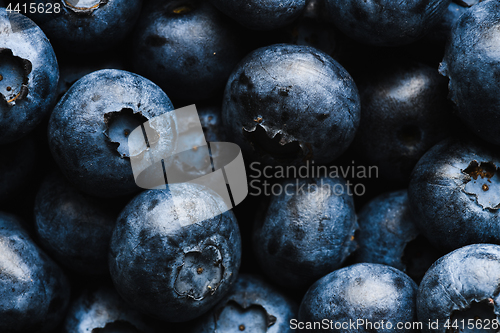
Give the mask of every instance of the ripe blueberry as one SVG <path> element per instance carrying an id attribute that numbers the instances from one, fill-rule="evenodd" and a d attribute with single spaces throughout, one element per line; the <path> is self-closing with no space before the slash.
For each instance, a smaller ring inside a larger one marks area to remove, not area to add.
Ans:
<path id="1" fill-rule="evenodd" d="M 108 248 L 116 217 L 98 200 L 80 192 L 67 182 L 61 174 L 51 174 L 44 180 L 37 194 L 35 205 L 35 217 L 36 231 L 43 248 L 63 265 L 85 275 L 105 274 L 108 272 L 107 257 Z"/>
<path id="2" fill-rule="evenodd" d="M 423 323 L 436 322 L 435 328 L 424 324 L 422 332 L 427 333 L 442 333 L 455 331 L 467 333 L 489 331 L 494 332 L 498 331 L 498 326 L 491 326 L 498 324 L 498 309 L 499 303 L 498 292 L 500 285 L 498 278 L 500 274 L 500 246 L 489 244 L 474 244 L 456 250 L 439 259 L 426 273 L 419 287 L 417 302 L 418 319 Z"/>
<path id="3" fill-rule="evenodd" d="M 16 12 L 8 13 L 5 8 L 0 8 L 0 144 L 10 143 L 21 138 L 34 129 L 50 111 L 56 99 L 56 90 L 59 77 L 59 71 L 56 56 L 49 41 L 42 30 L 30 19 Z"/>
<path id="4" fill-rule="evenodd" d="M 256 50 L 246 57 L 233 72 L 226 86 L 223 108 L 223 120 L 229 139 L 238 144 L 249 161 L 258 160 L 266 164 L 299 164 L 311 159 L 319 163 L 327 163 L 335 159 L 347 148 L 354 138 L 360 120 L 360 102 L 356 85 L 346 70 L 328 55 L 312 47 L 283 44 L 277 44 Z"/>
<path id="5" fill-rule="evenodd" d="M 500 144 L 500 133 L 498 129 L 500 122 L 498 115 L 500 111 L 500 96 L 499 92 L 500 86 L 500 3 L 496 1 L 484 1 L 468 9 L 458 20 L 453 28 L 450 41 L 447 46 L 445 55 L 439 71 L 450 79 L 449 84 L 450 98 L 455 103 L 458 115 L 468 127 L 483 139 L 495 144 Z"/>
<path id="6" fill-rule="evenodd" d="M 27 332 L 44 333 L 51 331 L 63 320 L 66 308 L 69 302 L 70 290 L 69 282 L 59 267 L 42 251 L 34 243 L 27 232 L 23 229 L 22 222 L 15 216 L 5 213 L 0 213 L 0 332 L 23 333 Z"/>
<path id="7" fill-rule="evenodd" d="M 447 139 L 434 147 L 423 156 L 416 166 L 412 174 L 408 192 L 411 210 L 417 225 L 424 236 L 436 247 L 448 251 L 467 245 L 477 243 L 500 243 L 500 225 L 499 221 L 500 195 L 500 158 L 493 148 L 482 143 L 455 139 Z"/>
<path id="8" fill-rule="evenodd" d="M 238 225 L 233 213 L 228 211 L 222 198 L 208 189 L 197 185 L 187 183 L 171 185 L 165 190 L 152 190 L 146 191 L 134 198 L 125 208 L 120 215 L 112 237 L 109 255 L 109 265 L 114 284 L 119 293 L 131 306 L 144 313 L 172 322 L 183 322 L 197 317 L 206 312 L 220 300 L 229 291 L 235 280 L 240 265 L 241 251 L 241 241 Z M 203 220 L 207 214 L 214 217 Z"/>
<path id="9" fill-rule="evenodd" d="M 103 197 L 114 197 L 134 193 L 139 189 L 135 183 L 129 158 L 128 137 L 131 132 L 146 121 L 173 110 L 173 106 L 166 94 L 152 82 L 136 74 L 119 70 L 101 70 L 84 76 L 70 88 L 56 106 L 51 116 L 48 131 L 49 143 L 52 154 L 67 179 L 81 190 L 91 195 Z M 151 126 L 158 135 L 156 141 L 150 140 L 152 151 L 159 156 L 168 156 L 175 150 L 176 122 L 175 117 L 161 117 L 161 121 L 152 122 Z M 144 150 L 149 149 L 145 145 Z"/>
<path id="10" fill-rule="evenodd" d="M 208 313 L 196 321 L 189 333 L 238 332 L 256 332 L 279 333 L 288 333 L 293 331 L 290 327 L 290 320 L 296 317 L 298 306 L 291 300 L 281 292 L 257 276 L 242 274 L 239 277 L 231 291 Z"/>
<path id="11" fill-rule="evenodd" d="M 328 329 L 313 328 L 310 332 L 334 332 L 357 333 L 380 332 L 387 333 L 396 331 L 403 332 L 417 332 L 417 330 L 397 330 L 397 323 L 411 323 L 416 321 L 416 308 L 417 286 L 406 274 L 392 267 L 378 264 L 356 264 L 330 273 L 311 286 L 304 297 L 300 306 L 298 319 L 302 322 L 320 322 L 325 319 L 331 320 L 334 324 Z M 359 326 L 340 329 L 335 327 L 335 323 L 344 323 L 357 322 L 364 319 L 364 323 L 359 322 Z M 373 328 L 373 323 L 385 323 L 385 327 Z"/>
<path id="12" fill-rule="evenodd" d="M 348 195 L 346 191 L 342 194 L 334 192 L 348 187 L 343 179 L 317 178 L 297 181 L 293 180 L 282 182 L 281 187 L 285 190 L 278 196 L 271 197 L 267 209 L 262 212 L 263 217 L 257 218 L 253 235 L 253 248 L 259 263 L 269 279 L 280 285 L 291 288 L 307 287 L 319 278 L 340 267 L 345 260 L 356 248 L 356 244 L 353 240 L 357 225 L 353 197 Z"/>

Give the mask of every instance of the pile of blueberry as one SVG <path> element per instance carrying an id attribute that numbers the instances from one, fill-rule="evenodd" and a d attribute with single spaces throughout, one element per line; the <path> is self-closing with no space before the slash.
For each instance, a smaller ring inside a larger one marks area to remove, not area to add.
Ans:
<path id="1" fill-rule="evenodd" d="M 500 332 L 500 0 L 21 0 L 0 0 L 0 333 L 70 333 L 385 332 Z M 141 190 L 130 160 L 149 166 L 148 158 L 170 155 L 181 147 L 188 153 L 149 167 L 163 175 L 167 166 L 194 179 L 214 170 L 222 151 L 201 149 L 205 142 L 188 133 L 201 124 L 207 142 L 234 142 L 242 149 L 249 190 L 247 198 L 233 209 L 214 191 L 191 182 L 171 184 L 162 189 Z M 193 104 L 197 105 L 200 124 L 188 124 L 171 111 Z M 147 123 L 148 139 L 142 146 L 132 140 L 131 132 Z"/>

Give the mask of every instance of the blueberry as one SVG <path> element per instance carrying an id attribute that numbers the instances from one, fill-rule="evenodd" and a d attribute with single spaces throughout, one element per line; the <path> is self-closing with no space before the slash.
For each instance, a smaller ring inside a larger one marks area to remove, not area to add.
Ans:
<path id="1" fill-rule="evenodd" d="M 359 0 L 325 0 L 330 19 L 340 30 L 350 37 L 362 43 L 383 46 L 397 46 L 411 43 L 424 36 L 443 16 L 451 0 L 426 0 L 404 1 L 395 2 L 390 0 L 369 1 Z"/>
<path id="2" fill-rule="evenodd" d="M 166 321 L 181 322 L 195 318 L 206 312 L 226 294 L 234 283 L 240 265 L 241 251 L 241 242 L 238 225 L 233 213 L 228 211 L 222 198 L 206 188 L 192 184 L 172 184 L 167 190 L 152 190 L 144 192 L 132 200 L 125 208 L 119 217 L 112 237 L 109 256 L 110 271 L 116 288 L 121 296 L 132 306 L 145 313 Z"/>
<path id="3" fill-rule="evenodd" d="M 453 28 L 450 41 L 447 46 L 445 55 L 439 71 L 450 79 L 449 86 L 451 100 L 455 103 L 458 115 L 467 126 L 483 139 L 496 144 L 500 144 L 500 133 L 498 129 L 500 123 L 498 115 L 500 111 L 500 96 L 498 92 L 500 85 L 500 28 L 500 3 L 496 1 L 484 1 L 467 10 L 457 21 Z"/>
<path id="4" fill-rule="evenodd" d="M 284 294 L 264 281 L 263 279 L 253 275 L 241 274 L 235 284 L 233 288 L 210 312 L 203 316 L 196 323 L 189 331 L 189 333 L 209 333 L 218 332 L 222 333 L 237 332 L 256 332 L 279 333 L 288 333 L 293 331 L 290 327 L 290 320 L 296 317 L 298 306 Z"/>
<path id="5" fill-rule="evenodd" d="M 150 81 L 138 75 L 119 70 L 101 70 L 87 75 L 75 83 L 58 103 L 51 115 L 48 132 L 50 148 L 56 161 L 66 177 L 81 190 L 89 194 L 102 197 L 110 197 L 134 193 L 139 189 L 135 183 L 129 158 L 128 137 L 131 131 L 150 119 L 174 110 L 170 100 L 161 89 Z M 157 133 L 157 140 L 150 140 L 151 147 L 161 147 L 161 149 L 151 149 L 160 156 L 168 156 L 175 150 L 176 120 L 172 117 L 161 117 L 161 124 L 157 121 L 150 124 Z"/>
<path id="6" fill-rule="evenodd" d="M 358 245 L 355 258 L 357 262 L 377 263 L 392 266 L 405 272 L 418 283 L 432 263 L 439 258 L 439 251 L 431 245 L 420 234 L 413 220 L 409 205 L 407 190 L 400 190 L 379 195 L 366 204 L 359 214 L 359 232 L 355 233 Z"/>
<path id="7" fill-rule="evenodd" d="M 67 279 L 60 268 L 42 251 L 37 247 L 28 234 L 23 228 L 22 223 L 16 216 L 0 212 L 0 331 L 8 333 L 22 333 L 26 332 L 35 333 L 49 332 L 53 329 L 63 320 L 66 308 L 69 302 L 70 285 Z"/>
<path id="8" fill-rule="evenodd" d="M 102 286 L 98 288 L 88 289 L 84 290 L 82 294 L 71 303 L 64 324 L 62 332 L 67 333 L 152 333 L 157 331 L 154 327 L 155 321 L 150 318 L 143 315 L 125 304 L 115 290 L 106 286 Z M 162 322 L 163 333 L 168 325 Z"/>
<path id="9" fill-rule="evenodd" d="M 334 60 L 326 54 L 311 47 L 282 44 L 277 44 L 254 51 L 243 60 L 233 72 L 226 86 L 223 108 L 223 120 L 229 138 L 240 146 L 246 158 L 272 164 L 298 164 L 310 160 L 320 163 L 330 162 L 340 155 L 353 140 L 360 118 L 360 105 L 358 92 L 355 83 L 347 72 Z"/>
<path id="10" fill-rule="evenodd" d="M 368 77 L 365 75 L 364 79 L 358 84 L 361 98 L 361 122 L 353 146 L 357 154 L 369 165 L 374 165 L 378 166 L 381 177 L 403 184 L 406 184 L 415 165 L 424 153 L 437 143 L 450 136 L 455 124 L 451 109 L 451 104 L 447 99 L 447 84 L 435 69 L 421 63 L 401 63 L 396 65 L 385 66 Z"/>
<path id="11" fill-rule="evenodd" d="M 340 267 L 345 260 L 356 247 L 354 240 L 354 233 L 357 226 L 353 197 L 348 195 L 346 182 L 342 179 L 324 178 L 290 180 L 283 182 L 280 187 L 284 189 L 280 195 L 271 197 L 267 209 L 261 213 L 265 216 L 257 219 L 253 235 L 253 246 L 258 262 L 270 280 L 282 286 L 293 288 L 307 287 L 321 277 Z"/>
<path id="12" fill-rule="evenodd" d="M 465 332 L 469 333 L 489 331 L 498 332 L 498 308 L 499 304 L 498 291 L 500 287 L 498 277 L 500 273 L 500 246 L 489 244 L 474 244 L 456 250 L 439 259 L 428 271 L 420 284 L 417 301 L 418 319 L 424 323 L 422 332 Z M 431 327 L 427 326 L 428 322 L 436 323 Z"/>
<path id="13" fill-rule="evenodd" d="M 412 213 L 420 230 L 433 245 L 446 251 L 450 251 L 463 246 L 476 243 L 500 243 L 500 225 L 499 220 L 500 194 L 500 157 L 488 146 L 470 141 L 464 141 L 456 139 L 447 139 L 434 147 L 423 156 L 413 171 L 408 192 Z"/>
<path id="14" fill-rule="evenodd" d="M 26 188 L 32 185 L 28 185 L 36 173 L 36 165 L 37 157 L 36 150 L 37 148 L 34 136 L 30 135 L 14 143 L 0 146 L 0 196 L 0 203 L 13 200 L 22 193 L 24 197 Z"/>
<path id="15" fill-rule="evenodd" d="M 140 20 L 133 37 L 133 45 L 132 60 L 135 71 L 157 83 L 172 99 L 180 99 L 192 101 L 207 99 L 222 91 L 231 72 L 243 55 L 241 49 L 243 36 L 239 27 L 225 17 L 211 5 L 205 1 L 199 0 L 176 0 L 164 3 L 159 1 L 150 3 Z"/>
<path id="16" fill-rule="evenodd" d="M 416 322 L 416 309 L 417 285 L 404 273 L 392 267 L 378 264 L 356 264 L 330 273 L 311 286 L 304 297 L 300 306 L 298 320 L 306 325 L 311 322 L 311 328 L 306 332 L 343 332 L 347 333 L 388 332 L 417 332 L 417 330 L 396 328 L 398 323 L 411 323 Z M 320 322 L 325 319 L 333 321 L 330 329 L 322 329 L 312 326 L 315 322 Z M 359 323 L 355 328 L 344 327 L 344 329 L 335 328 L 335 324 L 340 325 L 351 322 Z M 380 324 L 383 320 L 385 326 L 374 329 L 376 323 Z"/>
<path id="17" fill-rule="evenodd" d="M 55 54 L 49 41 L 40 28 L 28 18 L 15 12 L 9 13 L 4 9 L 0 7 L 0 144 L 6 144 L 19 139 L 34 129 L 48 113 L 55 102 L 59 71 Z"/>
<path id="18" fill-rule="evenodd" d="M 244 0 L 237 2 L 230 0 L 210 0 L 218 9 L 232 18 L 245 27 L 256 30 L 271 30 L 283 27 L 292 22 L 302 13 L 306 6 L 307 0 L 285 0 L 277 2 L 272 0 Z"/>
<path id="19" fill-rule="evenodd" d="M 104 274 L 108 272 L 107 257 L 108 248 L 116 217 L 110 212 L 97 200 L 81 193 L 68 183 L 61 174 L 55 173 L 48 176 L 41 185 L 36 198 L 35 207 L 35 216 L 36 230 L 40 241 L 44 249 L 48 252 L 63 265 L 72 269 L 80 274 L 89 275 Z"/>
<path id="20" fill-rule="evenodd" d="M 28 10 L 27 15 L 37 23 L 58 48 L 75 53 L 89 53 L 107 50 L 115 46 L 124 39 L 132 30 L 139 16 L 143 0 L 23 0 L 20 3 L 27 6 Z M 30 8 L 40 8 L 44 7 L 44 11 L 37 9 L 32 13 Z"/>

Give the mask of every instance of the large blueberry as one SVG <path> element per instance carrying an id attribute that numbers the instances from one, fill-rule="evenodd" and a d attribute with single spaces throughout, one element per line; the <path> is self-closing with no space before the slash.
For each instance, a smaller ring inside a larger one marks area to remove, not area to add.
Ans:
<path id="1" fill-rule="evenodd" d="M 499 215 L 500 201 L 500 156 L 487 146 L 469 141 L 463 141 L 456 139 L 447 139 L 434 147 L 423 156 L 413 171 L 408 191 L 411 210 L 417 224 L 422 233 L 437 247 L 449 251 L 467 245 L 477 243 L 500 243 L 500 219 Z"/>
<path id="2" fill-rule="evenodd" d="M 457 112 L 462 121 L 479 136 L 485 140 L 500 145 L 500 132 L 498 128 L 500 124 L 500 96 L 499 92 L 500 85 L 500 2 L 493 0 L 479 3 L 468 10 L 459 18 L 452 31 L 451 39 L 447 46 L 445 55 L 439 71 L 450 79 L 449 86 L 451 100 L 456 104 Z"/>
<path id="3" fill-rule="evenodd" d="M 120 70 L 101 70 L 84 76 L 71 87 L 56 106 L 50 119 L 48 134 L 51 151 L 56 161 L 66 177 L 81 190 L 95 196 L 108 197 L 129 194 L 138 190 L 133 177 L 128 146 L 128 137 L 132 130 L 149 120 L 161 115 L 165 116 L 150 123 L 157 135 L 155 140 L 150 140 L 151 152 L 160 156 L 170 156 L 175 149 L 176 129 L 176 121 L 174 117 L 165 115 L 174 108 L 166 94 L 152 82 L 138 75 Z M 148 149 L 144 144 L 144 151 Z"/>
<path id="4" fill-rule="evenodd" d="M 357 262 L 379 263 L 395 267 L 405 272 L 416 281 L 420 281 L 433 262 L 439 258 L 439 253 L 425 238 L 421 236 L 413 220 L 409 205 L 407 190 L 400 190 L 379 195 L 365 205 L 359 214 L 359 231 L 355 234 L 358 245 L 355 258 Z"/>
<path id="5" fill-rule="evenodd" d="M 353 139 L 360 120 L 360 102 L 356 85 L 345 69 L 328 55 L 312 47 L 283 44 L 278 44 L 256 50 L 246 57 L 233 72 L 226 86 L 223 108 L 223 119 L 229 138 L 241 147 L 246 158 L 274 164 L 299 164 L 311 159 L 319 163 L 330 162 L 340 155 L 349 145 Z"/>
<path id="6" fill-rule="evenodd" d="M 155 321 L 148 317 L 133 309 L 124 302 L 114 289 L 104 286 L 94 289 L 87 289 L 73 301 L 69 308 L 64 324 L 62 333 L 149 333 L 160 332 L 159 330 L 155 330 Z M 168 324 L 162 323 L 163 329 L 161 332 L 172 332 L 170 330 L 166 331 Z"/>
<path id="7" fill-rule="evenodd" d="M 346 182 L 342 179 L 322 178 L 316 178 L 307 180 L 289 180 L 281 183 L 282 191 L 280 195 L 271 197 L 267 209 L 263 212 L 263 216 L 257 219 L 253 235 L 253 248 L 258 261 L 266 275 L 277 284 L 292 288 L 307 287 L 321 277 L 340 267 L 344 261 L 355 248 L 354 235 L 357 225 L 353 197 L 348 195 Z"/>
<path id="8" fill-rule="evenodd" d="M 200 318 L 189 331 L 189 333 L 207 333 L 254 332 L 283 333 L 294 332 L 290 327 L 290 321 L 295 318 L 298 310 L 297 304 L 281 292 L 267 283 L 261 278 L 251 275 L 243 274 L 240 275 L 233 288 L 224 299 L 219 302 L 210 312 Z"/>
<path id="9" fill-rule="evenodd" d="M 362 43 L 386 46 L 392 46 L 408 44 L 424 36 L 443 16 L 451 0 L 425 0 L 403 1 L 381 0 L 376 1 L 354 0 L 326 0 L 327 9 L 331 20 L 340 30 L 350 37 Z"/>
<path id="10" fill-rule="evenodd" d="M 414 166 L 425 152 L 437 143 L 449 136 L 458 120 L 454 122 L 454 118 L 451 112 L 451 104 L 447 99 L 447 84 L 435 69 L 421 63 L 406 63 L 386 67 L 374 73 L 370 77 L 366 77 L 358 84 L 361 98 L 361 122 L 353 146 L 357 153 L 369 165 L 377 165 L 382 177 L 401 183 L 407 183 Z"/>
<path id="11" fill-rule="evenodd" d="M 139 16 L 143 0 L 21 0 L 21 4 L 27 6 L 27 15 L 39 25 L 56 46 L 68 51 L 82 53 L 88 53 L 105 50 L 111 48 L 124 39 L 133 28 Z"/>
<path id="12" fill-rule="evenodd" d="M 499 294 L 500 286 L 499 280 L 500 272 L 500 246 L 489 244 L 473 244 L 459 249 L 439 259 L 426 273 L 419 287 L 417 302 L 418 320 L 424 323 L 422 332 L 427 333 L 433 332 L 437 333 L 454 332 L 474 333 L 479 332 L 498 332 L 500 325 L 498 313 L 500 304 Z M 432 327 L 427 323 L 433 323 Z"/>
<path id="13" fill-rule="evenodd" d="M 292 22 L 302 13 L 306 6 L 307 0 L 284 0 L 280 1 L 268 0 L 242 0 L 238 1 L 228 0 L 210 0 L 217 8 L 247 28 L 258 30 L 270 30 L 282 27 Z"/>
<path id="14" fill-rule="evenodd" d="M 396 327 L 398 323 L 411 323 L 416 322 L 416 308 L 417 286 L 414 281 L 401 271 L 389 266 L 377 264 L 365 264 L 353 265 L 330 273 L 311 286 L 304 297 L 300 306 L 298 320 L 306 325 L 310 322 L 310 327 L 304 326 L 306 332 L 328 332 L 361 333 L 376 332 L 380 333 L 397 332 L 418 332 L 418 329 L 404 329 Z M 322 322 L 326 318 L 331 327 L 323 329 L 313 322 Z M 355 327 L 346 325 L 352 322 L 356 323 Z M 383 320 L 385 326 L 380 326 Z"/>
<path id="15" fill-rule="evenodd" d="M 35 216 L 36 230 L 40 241 L 45 250 L 62 264 L 84 275 L 104 274 L 108 272 L 107 258 L 108 248 L 116 217 L 98 200 L 81 193 L 66 181 L 62 175 L 53 173 L 44 180 L 37 194 L 35 205 Z"/>
<path id="16" fill-rule="evenodd" d="M 0 331 L 10 333 L 37 333 L 48 332 L 55 328 L 64 317 L 65 311 L 69 301 L 70 286 L 67 279 L 60 268 L 42 251 L 37 247 L 28 234 L 23 228 L 22 223 L 17 217 L 6 213 L 0 213 Z"/>
<path id="17" fill-rule="evenodd" d="M 194 101 L 210 98 L 216 93 L 221 92 L 231 72 L 238 62 L 244 55 L 241 50 L 242 41 L 244 37 L 239 26 L 229 20 L 210 4 L 203 0 L 177 0 L 166 2 L 156 1 L 149 4 L 141 17 L 133 37 L 132 62 L 135 71 L 157 83 L 172 99 L 180 99 Z"/>
<path id="18" fill-rule="evenodd" d="M 241 242 L 238 225 L 233 213 L 228 211 L 222 198 L 208 189 L 194 184 L 179 184 L 170 186 L 165 190 L 150 190 L 139 195 L 128 204 L 119 217 L 112 237 L 109 256 L 110 271 L 115 285 L 119 293 L 130 305 L 143 312 L 167 321 L 180 322 L 195 318 L 206 312 L 226 294 L 234 283 L 240 265 L 241 251 Z"/>
<path id="19" fill-rule="evenodd" d="M 40 28 L 28 18 L 15 12 L 8 13 L 5 9 L 0 8 L 0 144 L 9 143 L 19 139 L 34 129 L 52 108 L 56 98 L 56 92 L 59 76 L 59 70 L 55 54 L 49 41 Z"/>

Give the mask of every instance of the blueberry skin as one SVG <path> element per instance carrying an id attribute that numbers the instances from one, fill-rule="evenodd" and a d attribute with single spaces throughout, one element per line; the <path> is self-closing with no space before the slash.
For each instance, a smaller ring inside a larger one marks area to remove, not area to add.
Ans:
<path id="1" fill-rule="evenodd" d="M 422 333 L 435 332 L 450 332 L 443 326 L 449 318 L 452 324 L 456 319 L 460 322 L 463 318 L 467 326 L 469 320 L 475 322 L 478 317 L 484 325 L 487 320 L 499 319 L 494 312 L 498 313 L 499 300 L 498 293 L 500 286 L 498 280 L 500 273 L 500 246 L 489 244 L 474 244 L 456 250 L 439 259 L 427 272 L 419 287 L 417 303 L 418 320 L 424 323 Z M 425 324 L 430 320 L 434 322 L 439 319 L 439 326 L 431 329 Z M 460 332 L 480 332 L 488 330 L 466 330 Z"/>
<path id="2" fill-rule="evenodd" d="M 237 2 L 230 0 L 208 0 L 221 11 L 235 20 L 242 25 L 250 29 L 257 30 L 271 30 L 283 27 L 294 21 L 305 9 L 307 0 L 285 0 L 277 2 L 272 0 L 242 0 Z"/>
<path id="3" fill-rule="evenodd" d="M 359 42 L 379 46 L 395 46 L 409 44 L 424 36 L 443 16 L 451 0 L 423 0 L 394 2 L 390 0 L 373 1 L 355 0 L 326 0 L 326 5 L 331 22 L 347 35 Z"/>
<path id="4" fill-rule="evenodd" d="M 346 70 L 328 55 L 312 47 L 283 44 L 277 44 L 256 50 L 246 57 L 233 72 L 226 86 L 223 105 L 223 119 L 229 139 L 241 146 L 245 159 L 261 161 L 266 164 L 300 164 L 312 159 L 319 164 L 330 162 L 340 155 L 349 145 L 353 139 L 360 120 L 360 102 L 356 85 Z"/>
<path id="5" fill-rule="evenodd" d="M 22 223 L 17 217 L 0 211 L 0 319 L 0 331 L 7 333 L 22 333 L 27 332 L 42 333 L 51 331 L 63 320 L 66 308 L 69 302 L 70 290 L 69 282 L 59 267 L 42 251 L 37 247 L 28 234 L 22 227 Z"/>
<path id="6" fill-rule="evenodd" d="M 136 23 L 142 7 L 142 0 L 88 0 L 84 1 L 68 0 L 22 0 L 21 4 L 26 4 L 29 9 L 32 3 L 37 7 L 42 4 L 46 9 L 52 8 L 52 13 L 40 12 L 30 13 L 28 9 L 27 15 L 37 23 L 58 48 L 74 53 L 92 53 L 112 48 L 125 39 L 132 30 Z M 54 5 L 60 5 L 60 11 L 56 13 Z"/>
<path id="7" fill-rule="evenodd" d="M 104 208 L 100 201 L 90 197 L 80 192 L 67 182 L 61 174 L 54 173 L 46 177 L 39 190 L 35 202 L 35 225 L 38 238 L 44 249 L 63 265 L 83 275 L 99 275 L 108 273 L 107 256 L 109 244 L 116 220 L 116 216 Z"/>
<path id="8" fill-rule="evenodd" d="M 383 320 L 392 324 L 392 329 L 379 329 L 375 330 L 364 327 L 352 328 L 339 330 L 334 328 L 321 330 L 307 330 L 307 332 L 321 332 L 366 333 L 375 331 L 380 333 L 391 332 L 417 332 L 417 330 L 403 329 L 396 329 L 396 323 L 416 322 L 416 309 L 417 285 L 404 273 L 392 267 L 384 265 L 363 263 L 346 267 L 328 274 L 311 286 L 304 297 L 300 306 L 298 320 L 304 322 L 321 321 L 325 319 L 331 320 L 335 323 L 342 323 L 362 319 L 372 322 L 378 322 Z"/>
<path id="9" fill-rule="evenodd" d="M 414 166 L 426 151 L 442 140 L 451 135 L 454 124 L 458 123 L 451 111 L 451 104 L 447 99 L 447 83 L 439 74 L 437 70 L 421 63 L 402 63 L 384 68 L 368 77 L 358 84 L 361 98 L 361 121 L 353 146 L 357 154 L 369 165 L 374 165 L 378 166 L 381 177 L 403 184 L 407 184 Z"/>
<path id="10" fill-rule="evenodd" d="M 11 200 L 24 191 L 28 187 L 32 187 L 28 184 L 37 171 L 36 164 L 37 159 L 35 138 L 30 135 L 12 144 L 2 145 L 0 147 L 0 156 L 3 156 L 0 160 L 0 202 Z"/>
<path id="11" fill-rule="evenodd" d="M 500 165 L 500 158 L 491 148 L 483 144 L 455 139 L 447 139 L 434 147 L 423 156 L 414 169 L 409 186 L 408 192 L 412 213 L 416 223 L 424 236 L 436 247 L 448 251 L 467 245 L 477 243 L 500 243 L 499 195 L 500 177 L 498 169 Z"/>
<path id="12" fill-rule="evenodd" d="M 230 289 L 236 278 L 241 259 L 241 240 L 236 219 L 232 211 L 227 211 L 223 200 L 215 193 L 198 185 L 186 183 L 169 186 L 168 190 L 151 190 L 143 192 L 131 201 L 120 214 L 112 237 L 108 259 L 112 278 L 117 291 L 131 306 L 144 313 L 169 322 L 184 322 L 195 318 L 206 312 L 219 301 Z M 205 212 L 212 212 L 217 215 L 201 222 L 196 221 Z"/>
<path id="13" fill-rule="evenodd" d="M 87 289 L 76 299 L 71 303 L 63 326 L 62 333 L 132 333 L 152 333 L 156 332 L 152 324 L 152 319 L 145 316 L 128 306 L 120 297 L 115 290 L 106 286 L 102 286 L 97 289 Z"/>
<path id="14" fill-rule="evenodd" d="M 358 245 L 355 255 L 355 261 L 388 265 L 403 271 L 416 281 L 420 281 L 429 267 L 439 258 L 439 251 L 422 238 L 418 229 L 413 220 L 409 205 L 407 190 L 400 190 L 382 194 L 369 201 L 362 209 L 358 215 L 359 231 L 355 234 Z"/>
<path id="15" fill-rule="evenodd" d="M 244 55 L 241 50 L 243 36 L 240 27 L 228 19 L 208 2 L 201 0 L 176 0 L 164 3 L 160 1 L 150 3 L 141 17 L 132 39 L 132 62 L 134 71 L 154 81 L 173 99 L 197 101 L 212 97 L 220 91 L 222 92 L 231 72 Z"/>
<path id="16" fill-rule="evenodd" d="M 49 143 L 52 154 L 63 173 L 77 188 L 91 195 L 102 197 L 114 197 L 133 193 L 140 189 L 135 184 L 128 152 L 128 134 L 144 122 L 173 110 L 173 106 L 166 94 L 155 84 L 139 75 L 119 70 L 101 70 L 84 76 L 71 87 L 55 107 L 50 119 L 48 131 Z M 176 128 L 176 119 L 172 116 L 167 118 L 163 127 L 155 128 L 160 137 L 158 144 L 164 152 L 163 156 L 169 156 L 175 150 Z"/>
<path id="17" fill-rule="evenodd" d="M 500 96 L 497 92 L 500 88 L 500 54 L 498 50 L 500 46 L 500 3 L 496 1 L 484 1 L 472 7 L 461 16 L 453 27 L 451 39 L 447 45 L 445 55 L 439 69 L 441 73 L 450 79 L 449 83 L 450 99 L 455 103 L 458 115 L 467 126 L 483 139 L 494 144 L 500 144 L 500 134 L 497 129 L 500 124 Z"/>
<path id="18" fill-rule="evenodd" d="M 344 179 L 332 178 L 313 178 L 315 179 L 287 180 L 280 185 L 285 189 L 279 196 L 272 196 L 263 217 L 257 218 L 253 233 L 253 248 L 258 261 L 268 278 L 275 283 L 285 287 L 294 288 L 307 287 L 323 276 L 340 267 L 345 260 L 355 249 L 354 233 L 358 226 L 354 206 L 353 197 L 348 195 L 346 190 L 347 186 Z M 342 188 L 344 193 L 339 194 Z"/>
<path id="19" fill-rule="evenodd" d="M 405 248 L 408 243 L 417 237 L 419 231 L 412 221 L 408 203 L 408 196 L 406 190 L 401 190 L 380 195 L 368 203 L 361 211 L 359 215 L 359 233 L 357 234 L 358 248 L 356 252 L 356 257 L 359 262 L 368 262 L 388 265 L 404 271 L 406 267 L 402 260 Z"/>
<path id="20" fill-rule="evenodd" d="M 49 112 L 55 103 L 57 86 L 59 77 L 59 70 L 56 56 L 49 41 L 42 30 L 30 19 L 16 12 L 8 13 L 4 8 L 0 8 L 0 144 L 6 144 L 18 140 L 34 129 Z"/>
<path id="21" fill-rule="evenodd" d="M 219 302 L 210 312 L 200 318 L 193 327 L 187 332 L 192 333 L 211 333 L 216 332 L 225 333 L 242 331 L 276 333 L 286 333 L 295 331 L 290 328 L 290 320 L 296 317 L 298 310 L 298 305 L 284 294 L 257 276 L 241 274 L 232 289 L 224 299 Z"/>

